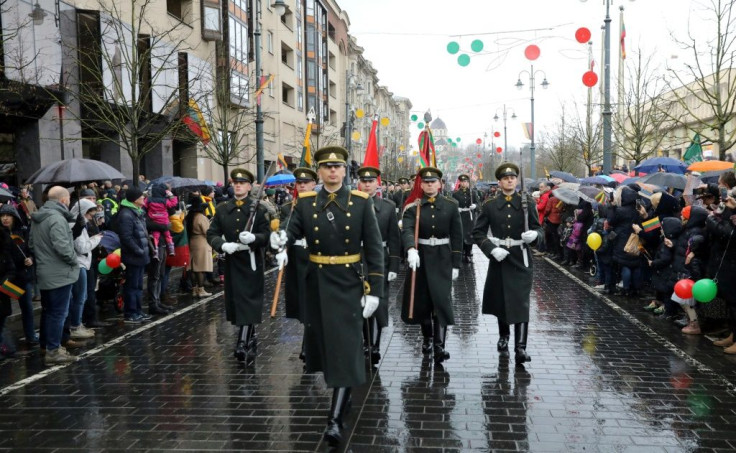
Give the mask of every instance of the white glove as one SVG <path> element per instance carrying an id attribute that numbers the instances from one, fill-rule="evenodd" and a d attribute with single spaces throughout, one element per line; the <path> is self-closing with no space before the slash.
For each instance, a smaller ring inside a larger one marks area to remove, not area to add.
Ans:
<path id="1" fill-rule="evenodd" d="M 509 251 L 505 249 L 500 247 L 496 247 L 491 252 L 491 254 L 499 263 L 509 255 Z"/>
<path id="2" fill-rule="evenodd" d="M 363 308 L 363 317 L 367 319 L 371 317 L 378 307 L 379 305 L 379 299 L 377 296 L 367 295 L 361 300 L 361 304 Z"/>
<path id="3" fill-rule="evenodd" d="M 409 266 L 412 270 L 416 270 L 420 265 L 420 258 L 418 252 L 415 248 L 412 248 L 407 251 L 407 262 Z"/>
<path id="4" fill-rule="evenodd" d="M 227 242 L 223 244 L 222 244 L 221 248 L 224 253 L 228 254 L 232 254 L 238 251 L 246 250 L 250 249 L 248 247 L 238 243 L 232 242 Z"/>
<path id="5" fill-rule="evenodd" d="M 390 282 L 396 280 L 397 276 L 397 273 L 388 271 L 387 280 Z"/>
<path id="6" fill-rule="evenodd" d="M 528 230 L 530 231 L 526 231 L 521 234 L 521 238 L 525 243 L 529 244 L 533 242 L 533 241 L 537 239 L 538 235 L 537 231 L 533 230 Z"/>
<path id="7" fill-rule="evenodd" d="M 468 207 L 472 210 L 474 210 L 478 207 L 477 206 L 476 204 L 472 204 Z"/>
<path id="8" fill-rule="evenodd" d="M 398 223 L 399 228 L 402 229 L 403 227 L 403 221 L 401 220 L 399 220 Z"/>
<path id="9" fill-rule="evenodd" d="M 459 274 L 459 269 L 457 268 L 453 268 L 452 271 L 452 280 L 454 281 L 458 278 Z"/>
<path id="10" fill-rule="evenodd" d="M 244 231 L 239 234 L 239 239 L 241 243 L 247 245 L 253 243 L 256 239 L 255 235 L 252 233 L 248 231 Z"/>
<path id="11" fill-rule="evenodd" d="M 278 265 L 279 270 L 288 264 L 288 258 L 287 251 L 283 250 L 278 253 L 275 255 Z"/>
<path id="12" fill-rule="evenodd" d="M 287 241 L 287 237 L 285 231 L 281 230 L 279 231 L 275 231 L 271 233 L 270 238 L 270 242 L 271 248 L 275 249 L 279 249 L 286 245 Z"/>

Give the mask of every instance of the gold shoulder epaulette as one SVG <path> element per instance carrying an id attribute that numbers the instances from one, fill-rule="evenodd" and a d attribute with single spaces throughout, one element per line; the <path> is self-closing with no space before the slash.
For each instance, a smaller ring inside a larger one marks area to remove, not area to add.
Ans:
<path id="1" fill-rule="evenodd" d="M 362 198 L 364 199 L 368 199 L 369 197 L 370 196 L 366 193 L 358 190 L 351 190 L 351 194 Z"/>
<path id="2" fill-rule="evenodd" d="M 300 192 L 298 195 L 299 198 L 303 198 L 316 196 L 318 192 L 314 191 L 309 191 L 307 192 Z"/>

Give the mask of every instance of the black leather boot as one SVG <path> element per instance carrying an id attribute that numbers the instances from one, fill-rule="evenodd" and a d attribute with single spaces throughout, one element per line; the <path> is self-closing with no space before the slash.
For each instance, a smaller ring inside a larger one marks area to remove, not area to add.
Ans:
<path id="1" fill-rule="evenodd" d="M 435 363 L 441 363 L 446 360 L 450 358 L 450 354 L 445 350 L 445 343 L 447 328 L 446 326 L 441 326 L 437 319 L 433 319 L 434 329 L 434 357 Z"/>
<path id="2" fill-rule="evenodd" d="M 499 332 L 500 336 L 497 345 L 497 350 L 499 353 L 499 357 L 504 358 L 509 358 L 510 356 L 508 346 L 510 334 L 510 326 L 502 321 L 498 320 Z"/>
<path id="3" fill-rule="evenodd" d="M 528 332 L 528 323 L 518 323 L 514 325 L 515 337 L 515 363 L 520 364 L 531 361 L 531 357 L 526 353 L 527 340 Z"/>
<path id="4" fill-rule="evenodd" d="M 371 336 L 370 347 L 370 356 L 372 365 L 377 365 L 379 362 L 381 357 L 380 350 L 380 346 L 381 328 L 378 324 L 377 320 L 374 316 L 369 319 L 370 332 Z"/>
<path id="5" fill-rule="evenodd" d="M 255 327 L 252 323 L 246 326 L 247 334 L 245 342 L 246 354 L 246 363 L 249 364 L 253 363 L 256 357 L 257 353 L 257 343 L 255 337 Z"/>
<path id="6" fill-rule="evenodd" d="M 246 358 L 246 342 L 248 333 L 247 328 L 249 326 L 241 326 L 239 331 L 238 338 L 235 349 L 234 353 L 234 357 L 239 361 L 244 362 Z"/>
<path id="7" fill-rule="evenodd" d="M 305 342 L 303 338 L 301 345 L 301 348 L 299 356 L 299 359 L 303 362 L 307 361 L 306 360 Z"/>
<path id="8" fill-rule="evenodd" d="M 343 439 L 342 434 L 343 422 L 342 418 L 346 411 L 350 398 L 351 388 L 347 387 L 333 389 L 333 394 L 330 412 L 328 418 L 327 426 L 324 432 L 323 438 L 332 448 L 337 447 L 341 444 Z"/>
<path id="9" fill-rule="evenodd" d="M 422 352 L 425 354 L 432 352 L 432 337 L 433 331 L 431 318 L 426 320 L 422 321 L 421 326 L 422 336 L 423 334 Z"/>

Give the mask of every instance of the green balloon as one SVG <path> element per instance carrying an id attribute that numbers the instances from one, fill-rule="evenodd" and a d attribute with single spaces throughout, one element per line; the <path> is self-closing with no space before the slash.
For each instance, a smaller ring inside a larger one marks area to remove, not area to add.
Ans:
<path id="1" fill-rule="evenodd" d="M 458 138 L 457 137 L 455 141 L 457 142 L 460 142 L 461 140 L 461 138 L 459 137 Z"/>
<path id="2" fill-rule="evenodd" d="M 414 115 L 411 115 L 411 120 L 412 122 L 417 121 L 418 117 L 416 114 L 412 114 Z"/>
<path id="3" fill-rule="evenodd" d="M 711 279 L 701 279 L 694 284 L 692 288 L 693 297 L 698 301 L 702 303 L 708 303 L 712 301 L 715 297 L 717 293 L 717 286 L 715 282 Z"/>
<path id="4" fill-rule="evenodd" d="M 453 142 L 452 138 L 448 138 L 448 140 L 447 138 L 448 142 L 452 143 Z"/>
<path id="5" fill-rule="evenodd" d="M 105 275 L 111 272 L 112 268 L 107 265 L 105 260 L 101 260 L 98 265 L 98 270 L 101 274 Z"/>
<path id="6" fill-rule="evenodd" d="M 480 40 L 473 40 L 471 44 L 471 49 L 475 52 L 479 52 L 483 50 L 484 45 L 482 41 Z"/>
<path id="7" fill-rule="evenodd" d="M 468 66 L 470 62 L 470 57 L 466 54 L 462 54 L 460 55 L 459 55 L 457 60 L 459 65 L 463 67 Z"/>
<path id="8" fill-rule="evenodd" d="M 417 125 L 418 129 L 424 129 L 424 124 L 423 122 L 419 122 Z"/>
<path id="9" fill-rule="evenodd" d="M 460 47 L 458 43 L 454 41 L 452 41 L 447 44 L 447 49 L 448 53 L 455 55 L 460 49 Z"/>
<path id="10" fill-rule="evenodd" d="M 453 147 L 457 147 L 457 143 L 453 142 L 452 145 Z"/>

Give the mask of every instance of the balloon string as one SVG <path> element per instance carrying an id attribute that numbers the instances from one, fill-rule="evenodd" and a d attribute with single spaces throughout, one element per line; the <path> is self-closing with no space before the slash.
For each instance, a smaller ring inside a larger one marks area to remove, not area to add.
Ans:
<path id="1" fill-rule="evenodd" d="M 713 280 L 717 285 L 718 281 L 718 273 L 719 275 L 724 260 L 727 252 L 728 252 L 730 243 L 733 235 L 733 228 L 729 234 L 729 238 L 720 261 L 718 269 L 713 279 Z"/>

